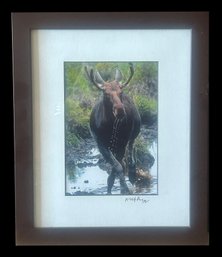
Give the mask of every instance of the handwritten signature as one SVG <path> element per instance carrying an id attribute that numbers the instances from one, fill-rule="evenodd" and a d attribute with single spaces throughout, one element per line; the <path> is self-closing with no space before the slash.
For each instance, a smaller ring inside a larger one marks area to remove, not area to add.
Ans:
<path id="1" fill-rule="evenodd" d="M 147 199 L 145 199 L 139 196 L 134 196 L 136 197 L 127 197 L 125 198 L 125 202 L 136 202 L 147 203 L 150 201 Z"/>

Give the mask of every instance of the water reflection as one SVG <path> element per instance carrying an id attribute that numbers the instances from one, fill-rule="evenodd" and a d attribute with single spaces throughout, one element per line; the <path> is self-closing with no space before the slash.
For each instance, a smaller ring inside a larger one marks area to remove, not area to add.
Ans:
<path id="1" fill-rule="evenodd" d="M 98 156 L 99 152 L 96 148 L 92 148 L 87 154 L 85 159 L 77 161 L 75 165 L 66 165 L 66 195 L 85 195 L 89 194 L 94 195 L 105 195 L 107 192 L 107 180 L 108 176 L 107 172 L 101 169 L 98 164 L 99 161 Z M 155 141 L 149 149 L 149 150 L 155 159 L 154 165 L 151 167 L 150 172 L 151 178 L 148 184 L 138 184 L 133 187 L 127 178 L 126 181 L 130 190 L 134 194 L 157 194 L 157 145 Z M 112 189 L 112 194 L 120 194 L 120 188 L 118 179 L 116 179 L 114 185 Z"/>

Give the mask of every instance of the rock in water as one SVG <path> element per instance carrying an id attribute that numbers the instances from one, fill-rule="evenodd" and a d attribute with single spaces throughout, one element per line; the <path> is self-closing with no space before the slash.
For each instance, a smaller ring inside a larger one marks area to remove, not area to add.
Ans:
<path id="1" fill-rule="evenodd" d="M 137 169 L 136 172 L 136 186 L 142 186 L 140 187 L 148 186 L 150 185 L 152 176 L 150 174 L 148 171 L 145 171 L 141 169 Z"/>
<path id="2" fill-rule="evenodd" d="M 145 169 L 147 166 L 149 170 L 153 165 L 155 161 L 155 158 L 149 153 L 139 153 L 139 155 L 137 157 L 139 161 L 141 168 L 144 169 Z"/>

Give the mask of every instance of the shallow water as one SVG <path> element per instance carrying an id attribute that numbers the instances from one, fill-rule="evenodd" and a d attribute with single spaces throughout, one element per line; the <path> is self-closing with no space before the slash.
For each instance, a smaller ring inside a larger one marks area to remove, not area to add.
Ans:
<path id="1" fill-rule="evenodd" d="M 107 183 L 108 173 L 100 168 L 97 164 L 99 160 L 99 151 L 94 147 L 86 153 L 85 158 L 80 160 L 76 161 L 76 165 L 70 165 L 66 167 L 66 195 L 103 195 L 107 194 Z M 157 143 L 154 142 L 149 150 L 155 159 L 154 163 L 150 170 L 150 174 L 152 177 L 149 186 L 143 187 L 133 187 L 129 181 L 127 176 L 126 178 L 126 182 L 132 194 L 157 194 Z M 112 194 L 120 194 L 120 188 L 119 181 L 117 178 L 112 189 Z"/>

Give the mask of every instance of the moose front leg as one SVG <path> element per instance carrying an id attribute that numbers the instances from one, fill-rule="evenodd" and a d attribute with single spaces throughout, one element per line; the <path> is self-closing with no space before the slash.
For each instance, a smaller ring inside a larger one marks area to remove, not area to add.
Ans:
<path id="1" fill-rule="evenodd" d="M 118 160 L 117 160 L 109 149 L 101 144 L 98 143 L 98 146 L 101 153 L 106 161 L 111 164 L 112 168 L 111 174 L 109 176 L 107 182 L 108 186 L 107 189 L 107 193 L 110 194 L 116 177 L 120 178 L 121 193 L 125 194 L 129 194 L 130 192 L 125 181 L 124 171 L 122 166 Z"/>
<path id="2" fill-rule="evenodd" d="M 111 194 L 112 187 L 113 187 L 116 176 L 114 171 L 113 173 L 113 170 L 112 170 L 110 175 L 108 176 L 107 183 L 107 194 Z"/>
<path id="3" fill-rule="evenodd" d="M 129 182 L 130 180 L 131 184 L 134 184 L 136 181 L 136 162 L 134 156 L 134 150 L 133 148 L 134 140 L 131 140 L 128 145 L 128 172 Z"/>

